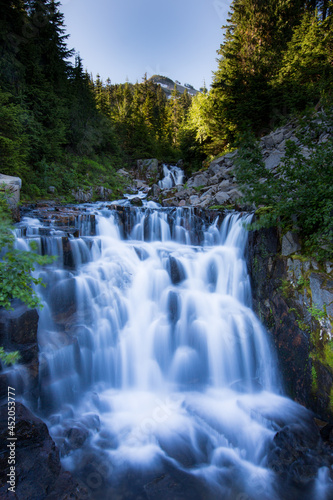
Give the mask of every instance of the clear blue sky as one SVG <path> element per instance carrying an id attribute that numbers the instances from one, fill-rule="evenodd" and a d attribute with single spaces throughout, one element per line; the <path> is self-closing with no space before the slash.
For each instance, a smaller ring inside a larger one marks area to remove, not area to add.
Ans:
<path id="1" fill-rule="evenodd" d="M 69 37 L 68 46 L 80 53 L 84 67 L 95 76 L 98 72 L 105 81 L 108 76 L 113 83 L 123 83 L 128 79 L 131 83 L 140 82 L 147 71 L 148 77 L 154 74 L 161 74 L 184 83 L 189 83 L 198 89 L 205 81 L 208 87 L 212 82 L 212 71 L 217 70 L 216 53 L 223 39 L 223 32 L 220 27 L 225 24 L 231 0 L 144 0 L 62 0 L 61 10 L 64 14 Z"/>

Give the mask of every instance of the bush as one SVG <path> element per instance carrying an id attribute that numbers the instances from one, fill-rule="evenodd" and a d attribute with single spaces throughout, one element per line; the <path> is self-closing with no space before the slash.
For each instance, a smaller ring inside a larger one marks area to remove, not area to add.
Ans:
<path id="1" fill-rule="evenodd" d="M 275 225 L 286 231 L 296 226 L 302 240 L 304 252 L 315 256 L 320 259 L 333 258 L 333 183 L 333 142 L 331 132 L 333 125 L 333 110 L 328 109 L 319 115 L 314 115 L 305 120 L 298 133 L 300 145 L 288 140 L 284 160 L 279 166 L 275 174 L 267 170 L 262 159 L 260 148 L 252 136 L 243 137 L 240 146 L 236 169 L 236 176 L 247 201 L 258 206 L 263 205 L 271 208 L 266 211 L 261 211 L 258 215 L 255 227 L 267 227 Z M 327 131 L 326 142 L 318 143 L 318 138 Z M 309 148 L 304 150 L 301 146 Z"/>
<path id="2" fill-rule="evenodd" d="M 12 299 L 17 298 L 31 308 L 40 307 L 40 300 L 33 287 L 42 283 L 41 279 L 36 278 L 31 274 L 35 269 L 35 264 L 43 265 L 52 262 L 55 258 L 47 256 L 41 256 L 34 252 L 35 249 L 31 243 L 32 252 L 18 250 L 14 248 L 14 238 L 9 209 L 4 195 L 0 193 L 0 249 L 1 253 L 0 266 L 0 307 L 7 309 L 12 309 L 11 304 Z"/>

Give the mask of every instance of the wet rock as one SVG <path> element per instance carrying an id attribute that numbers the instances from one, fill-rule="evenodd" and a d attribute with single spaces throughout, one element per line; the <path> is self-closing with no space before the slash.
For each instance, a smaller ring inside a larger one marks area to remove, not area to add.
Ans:
<path id="1" fill-rule="evenodd" d="M 76 282 L 74 278 L 70 278 L 64 280 L 57 284 L 53 288 L 50 292 L 50 302 L 52 309 L 53 315 L 57 316 L 70 313 L 75 307 L 76 303 Z"/>
<path id="2" fill-rule="evenodd" d="M 178 205 L 178 202 L 176 198 L 174 197 L 170 198 L 168 198 L 163 200 L 162 202 L 162 206 L 165 207 L 173 207 Z"/>
<path id="3" fill-rule="evenodd" d="M 169 269 L 170 277 L 173 284 L 178 284 L 184 280 L 186 276 L 183 266 L 179 260 L 172 256 L 170 256 L 168 265 Z"/>
<path id="4" fill-rule="evenodd" d="M 146 484 L 144 488 L 148 500 L 157 500 L 155 499 L 164 500 L 189 500 L 198 499 L 213 500 L 214 495 L 208 491 L 206 491 L 204 486 L 192 475 L 179 471 L 170 472 L 159 475 L 156 479 Z"/>
<path id="5" fill-rule="evenodd" d="M 270 450 L 267 456 L 267 464 L 277 475 L 283 477 L 294 484 L 305 485 L 309 483 L 315 479 L 318 473 L 318 469 L 322 467 L 326 467 L 330 468 L 333 463 L 333 456 L 329 447 L 323 443 L 318 430 L 313 421 L 309 421 L 307 425 L 293 424 L 286 426 L 276 433 Z"/>
<path id="6" fill-rule="evenodd" d="M 99 415 L 92 413 L 87 413 L 89 414 L 85 414 L 81 420 L 82 424 L 89 429 L 96 430 L 94 431 L 99 431 L 100 429 L 100 420 Z"/>
<path id="7" fill-rule="evenodd" d="M 168 295 L 168 318 L 174 326 L 175 324 L 179 318 L 180 312 L 180 308 L 179 297 L 177 293 L 173 291 L 170 291 Z"/>
<path id="8" fill-rule="evenodd" d="M 65 269 L 75 269 L 75 265 L 74 258 L 72 250 L 69 239 L 68 237 L 63 237 L 62 239 L 63 259 L 63 264 Z"/>
<path id="9" fill-rule="evenodd" d="M 161 189 L 157 184 L 153 184 L 153 185 L 151 189 L 151 195 L 156 198 L 160 195 L 161 191 Z"/>
<path id="10" fill-rule="evenodd" d="M 8 484 L 0 482 L 0 497 L 5 500 L 15 498 L 21 499 L 48 500 L 86 499 L 90 498 L 88 491 L 74 480 L 69 472 L 65 472 L 61 465 L 58 450 L 50 436 L 45 423 L 35 416 L 21 403 L 16 402 L 16 435 L 17 439 L 15 443 L 17 460 L 15 465 L 16 481 L 16 497 L 8 489 Z M 8 429 L 6 424 L 8 409 L 7 404 L 0 407 L 0 442 L 7 443 Z M 0 466 L 4 478 L 9 474 L 8 454 L 4 452 L 0 456 Z"/>
<path id="11" fill-rule="evenodd" d="M 134 247 L 134 249 L 140 260 L 143 261 L 149 258 L 149 254 L 144 248 L 138 247 Z"/>
<path id="12" fill-rule="evenodd" d="M 87 439 L 89 435 L 89 431 L 85 428 L 76 426 L 71 428 L 65 433 L 65 435 L 68 441 L 68 446 L 70 450 L 75 450 L 81 448 Z"/>
<path id="13" fill-rule="evenodd" d="M 14 303 L 15 308 L 14 311 L 1 311 L 0 320 L 0 338 L 1 345 L 12 343 L 13 344 L 29 344 L 37 342 L 38 314 L 35 309 L 29 309 L 23 304 L 18 301 Z"/>
<path id="14" fill-rule="evenodd" d="M 17 388 L 17 393 L 24 390 L 27 391 L 24 396 L 33 402 L 38 396 L 38 383 L 39 371 L 38 348 L 37 335 L 39 315 L 35 309 L 29 309 L 19 301 L 16 300 L 11 303 L 15 310 L 11 311 L 1 310 L 0 315 L 0 344 L 7 351 L 18 351 L 20 355 L 19 363 L 24 365 L 26 369 L 21 386 Z M 9 383 L 8 374 L 3 374 L 1 381 L 1 386 L 0 397 L 3 397 Z"/>
<path id="15" fill-rule="evenodd" d="M 131 199 L 131 204 L 135 206 L 141 207 L 143 205 L 142 200 L 140 197 L 136 197 Z"/>
<path id="16" fill-rule="evenodd" d="M 333 374 L 332 370 L 323 354 L 324 346 L 323 341 L 328 342 L 331 334 L 325 332 L 323 325 L 316 321 L 309 312 L 309 307 L 316 304 L 315 299 L 323 307 L 323 295 L 325 288 L 332 281 L 329 276 L 319 273 L 310 273 L 310 289 L 312 280 L 313 291 L 309 292 L 306 287 L 300 289 L 299 281 L 300 277 L 305 278 L 316 263 L 312 260 L 307 262 L 282 256 L 277 230 L 273 228 L 250 232 L 249 237 L 248 260 L 252 283 L 253 305 L 256 312 L 269 331 L 276 348 L 277 355 L 286 393 L 292 398 L 301 404 L 313 410 L 320 418 L 327 419 L 332 418 L 331 395 L 333 384 Z"/>

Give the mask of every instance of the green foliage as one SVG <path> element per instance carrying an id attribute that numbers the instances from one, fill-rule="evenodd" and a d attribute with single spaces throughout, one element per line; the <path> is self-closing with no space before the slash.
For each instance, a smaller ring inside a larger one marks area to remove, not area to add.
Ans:
<path id="1" fill-rule="evenodd" d="M 284 231 L 291 229 L 296 221 L 303 244 L 304 252 L 316 256 L 320 259 L 331 258 L 333 254 L 332 244 L 333 238 L 332 216 L 333 212 L 333 186 L 331 181 L 333 177 L 333 144 L 332 137 L 328 136 L 326 142 L 317 143 L 313 140 L 317 133 L 315 124 L 316 120 L 321 130 L 329 130 L 333 123 L 332 113 L 329 109 L 318 117 L 314 116 L 308 125 L 300 131 L 299 136 L 302 141 L 302 145 L 309 148 L 305 150 L 293 142 L 288 140 L 284 161 L 280 163 L 276 172 L 267 170 L 261 156 L 261 151 L 253 136 L 246 135 L 241 143 L 236 164 L 236 176 L 247 201 L 258 206 L 262 205 L 272 207 L 269 211 L 259 213 L 254 227 L 268 227 L 276 224 Z"/>
<path id="2" fill-rule="evenodd" d="M 325 319 L 327 316 L 327 315 L 326 311 L 321 309 L 321 308 L 314 304 L 311 306 L 310 306 L 307 308 L 312 317 L 316 319 L 318 321 Z"/>
<path id="3" fill-rule="evenodd" d="M 224 38 L 219 50 L 218 66 L 210 92 L 197 95 L 193 100 L 189 115 L 189 124 L 196 132 L 196 139 L 200 140 L 206 154 L 213 155 L 225 151 L 246 131 L 252 130 L 256 137 L 264 135 L 285 121 L 287 116 L 296 111 L 302 111 L 309 105 L 314 105 L 324 96 L 330 95 L 333 76 L 333 31 L 332 2 L 272 0 L 261 2 L 254 0 L 233 0 L 230 9 L 230 16 L 225 27 Z"/>
<path id="4" fill-rule="evenodd" d="M 308 288 L 310 286 L 310 282 L 309 278 L 302 275 L 300 275 L 297 281 L 297 288 L 301 289 L 302 291 L 304 288 Z"/>
<path id="5" fill-rule="evenodd" d="M 289 280 L 285 279 L 281 279 L 281 284 L 279 288 L 283 297 L 286 299 L 291 298 L 293 294 L 293 291 L 292 286 Z"/>
<path id="6" fill-rule="evenodd" d="M 3 348 L 4 347 L 0 347 L 0 361 L 6 365 L 10 365 L 14 364 L 20 360 L 20 356 L 19 352 L 15 351 L 14 352 L 6 353 Z"/>
<path id="7" fill-rule="evenodd" d="M 42 256 L 35 253 L 36 247 L 31 242 L 31 252 L 18 250 L 14 248 L 14 239 L 8 207 L 5 197 L 2 193 L 0 196 L 0 248 L 1 252 L 0 269 L 0 307 L 7 309 L 12 309 L 11 304 L 12 299 L 18 298 L 29 307 L 34 308 L 40 306 L 40 301 L 34 289 L 36 285 L 43 285 L 41 279 L 36 278 L 31 274 L 35 269 L 35 264 L 42 265 L 53 262 L 54 258 L 47 256 Z"/>
<path id="8" fill-rule="evenodd" d="M 294 110 L 303 109 L 309 103 L 315 104 L 322 95 L 328 93 L 332 84 L 333 78 L 333 33 L 331 25 L 332 19 L 321 20 L 316 12 L 314 13 L 307 11 L 304 15 L 301 22 L 295 29 L 291 40 L 284 55 L 280 69 L 273 84 L 274 87 L 279 87 L 283 94 L 283 99 L 289 109 Z"/>
<path id="9" fill-rule="evenodd" d="M 312 389 L 316 391 L 318 387 L 317 373 L 314 365 L 312 364 L 311 368 L 312 384 Z"/>

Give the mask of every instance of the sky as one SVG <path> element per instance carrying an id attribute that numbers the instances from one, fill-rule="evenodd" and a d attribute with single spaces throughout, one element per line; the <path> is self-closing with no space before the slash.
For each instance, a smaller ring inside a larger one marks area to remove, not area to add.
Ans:
<path id="1" fill-rule="evenodd" d="M 231 1 L 227 0 L 146 0 L 62 0 L 60 10 L 64 14 L 67 33 L 70 37 L 67 42 L 69 48 L 74 48 L 80 55 L 83 60 L 83 65 L 95 78 L 98 72 L 104 81 L 109 77 L 112 83 L 141 82 L 145 72 L 149 77 L 156 73 L 184 83 L 188 83 L 199 89 L 205 82 L 208 88 L 212 81 L 212 72 L 217 69 L 217 52 L 223 40 L 223 32 L 221 28 L 225 23 Z"/>

